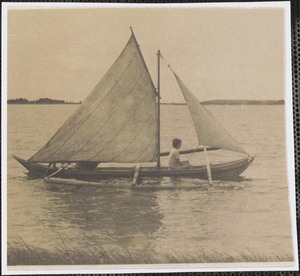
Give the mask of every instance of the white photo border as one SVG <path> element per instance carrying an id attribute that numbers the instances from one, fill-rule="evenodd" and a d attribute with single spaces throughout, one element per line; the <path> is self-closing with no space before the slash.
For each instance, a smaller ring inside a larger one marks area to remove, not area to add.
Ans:
<path id="1" fill-rule="evenodd" d="M 189 272 L 250 271 L 292 271 L 299 270 L 298 263 L 298 253 L 296 215 L 295 186 L 295 167 L 294 144 L 292 81 L 291 44 L 291 17 L 290 2 L 246 2 L 208 3 L 180 4 L 151 4 L 152 8 L 169 8 L 173 7 L 180 8 L 278 8 L 283 8 L 285 15 L 285 107 L 286 139 L 287 165 L 289 189 L 289 202 L 293 243 L 294 262 L 278 263 L 250 263 L 186 264 L 169 264 L 163 265 L 159 264 L 147 265 L 107 265 L 41 266 L 7 266 L 7 168 L 7 13 L 9 9 L 31 9 L 35 8 L 44 9 L 67 8 L 65 9 L 94 8 L 145 8 L 150 7 L 149 4 L 127 4 L 105 3 L 38 3 L 11 3 L 2 3 L 2 91 L 1 96 L 2 130 L 2 160 L 1 165 L 2 177 L 1 181 L 2 207 L 2 275 L 48 274 L 88 274 L 99 273 L 103 274 L 122 273 Z"/>

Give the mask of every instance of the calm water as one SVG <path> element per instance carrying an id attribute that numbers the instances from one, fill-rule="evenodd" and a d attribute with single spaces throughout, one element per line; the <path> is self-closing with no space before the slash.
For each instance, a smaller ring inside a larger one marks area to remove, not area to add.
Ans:
<path id="1" fill-rule="evenodd" d="M 101 244 L 104 248 L 113 249 L 127 248 L 132 251 L 142 251 L 149 248 L 161 254 L 178 252 L 182 255 L 195 255 L 202 251 L 207 253 L 214 252 L 227 253 L 233 256 L 251 252 L 266 256 L 282 253 L 292 256 L 292 247 L 285 152 L 284 117 L 284 106 L 206 106 L 249 154 L 257 156 L 254 162 L 243 174 L 243 182 L 230 182 L 214 181 L 214 185 L 210 188 L 205 180 L 182 179 L 178 180 L 182 186 L 192 183 L 199 185 L 200 189 L 148 190 L 133 190 L 129 189 L 82 187 L 59 187 L 45 184 L 43 180 L 28 180 L 24 174 L 25 169 L 12 158 L 12 153 L 25 159 L 29 158 L 46 143 L 77 106 L 71 105 L 8 105 L 8 242 L 20 237 L 29 245 L 52 250 L 62 247 L 62 239 L 71 248 L 82 248 L 95 247 Z M 197 147 L 197 139 L 185 106 L 162 106 L 162 151 L 169 151 L 172 138 L 177 137 L 183 139 L 183 148 Z M 233 159 L 241 156 L 218 151 L 208 153 L 213 163 Z M 200 153 L 181 157 L 196 165 L 205 162 Z M 169 177 L 161 179 L 143 179 L 144 183 L 161 181 L 161 185 L 175 185 Z M 128 185 L 133 180 L 121 179 L 113 181 Z"/>

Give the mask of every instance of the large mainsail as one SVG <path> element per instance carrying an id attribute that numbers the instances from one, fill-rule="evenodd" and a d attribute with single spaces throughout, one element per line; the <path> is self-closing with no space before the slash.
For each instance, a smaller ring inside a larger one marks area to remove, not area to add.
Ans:
<path id="1" fill-rule="evenodd" d="M 148 162 L 155 161 L 157 149 L 157 118 L 156 91 L 134 36 L 133 33 L 125 48 L 106 74 L 86 99 L 43 148 L 28 160 L 31 162 L 75 162 L 86 161 L 109 162 Z"/>
<path id="2" fill-rule="evenodd" d="M 243 148 L 237 143 L 225 129 L 221 127 L 221 126 L 209 111 L 205 109 L 202 105 L 183 83 L 175 73 L 174 74 L 176 79 L 184 97 L 191 115 L 198 138 L 198 140 L 200 145 L 216 147 L 233 151 L 247 154 Z"/>

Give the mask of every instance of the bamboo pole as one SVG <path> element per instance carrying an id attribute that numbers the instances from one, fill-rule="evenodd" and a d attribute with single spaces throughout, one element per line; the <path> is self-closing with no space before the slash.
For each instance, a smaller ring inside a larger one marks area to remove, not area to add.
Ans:
<path id="1" fill-rule="evenodd" d="M 206 145 L 204 148 L 204 153 L 206 161 L 206 166 L 208 178 L 209 185 L 212 186 L 212 177 L 210 164 L 207 152 Z"/>
<path id="2" fill-rule="evenodd" d="M 66 168 L 63 167 L 59 169 L 53 173 L 48 176 L 49 177 L 51 177 L 57 174 L 64 169 Z"/>
<path id="3" fill-rule="evenodd" d="M 204 150 L 204 148 L 194 148 L 196 149 L 183 150 L 179 150 L 180 155 L 185 154 L 187 154 L 199 152 L 203 152 Z M 221 148 L 211 147 L 207 147 L 206 150 L 209 151 L 218 150 Z M 161 152 L 160 154 L 161 158 L 163 156 L 167 156 L 171 153 L 169 151 L 167 152 Z"/>
<path id="4" fill-rule="evenodd" d="M 136 185 L 138 179 L 139 173 L 141 166 L 141 164 L 139 164 L 135 167 L 135 171 L 133 179 L 133 183 L 131 184 Z"/>

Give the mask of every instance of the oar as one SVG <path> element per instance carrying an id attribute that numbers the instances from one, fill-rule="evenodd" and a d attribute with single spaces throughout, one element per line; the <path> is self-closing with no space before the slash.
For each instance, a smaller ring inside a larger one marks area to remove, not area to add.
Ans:
<path id="1" fill-rule="evenodd" d="M 206 166 L 208 177 L 208 181 L 210 186 L 212 186 L 212 177 L 210 164 L 209 159 L 207 154 L 207 150 L 205 146 L 204 148 L 204 153 L 206 161 Z"/>
<path id="2" fill-rule="evenodd" d="M 136 185 L 138 178 L 139 173 L 141 165 L 142 164 L 138 164 L 135 168 L 135 171 L 133 179 L 132 185 Z"/>

